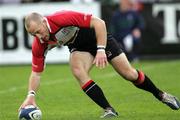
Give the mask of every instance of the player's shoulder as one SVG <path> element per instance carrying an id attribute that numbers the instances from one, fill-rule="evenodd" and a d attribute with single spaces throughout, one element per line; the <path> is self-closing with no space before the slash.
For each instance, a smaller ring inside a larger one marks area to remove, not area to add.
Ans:
<path id="1" fill-rule="evenodd" d="M 76 11 L 68 10 L 60 10 L 62 11 L 57 11 L 54 13 L 47 16 L 45 17 L 49 18 L 58 16 L 63 15 L 67 15 L 67 13 L 70 14 L 68 13 L 72 13 Z"/>
<path id="2" fill-rule="evenodd" d="M 54 13 L 50 14 L 44 17 L 47 18 L 48 21 L 57 21 L 58 18 L 64 18 L 66 16 L 71 15 L 69 13 L 71 12 L 66 10 L 60 10 L 62 11 L 58 11 Z M 68 13 L 68 14 L 67 15 L 67 13 Z"/>

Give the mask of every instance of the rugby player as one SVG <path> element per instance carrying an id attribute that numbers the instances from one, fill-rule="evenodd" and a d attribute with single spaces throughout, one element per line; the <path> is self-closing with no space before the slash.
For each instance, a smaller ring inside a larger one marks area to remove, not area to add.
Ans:
<path id="1" fill-rule="evenodd" d="M 156 87 L 150 79 L 141 71 L 137 70 L 130 65 L 125 54 L 120 48 L 120 47 L 116 42 L 111 34 L 107 33 L 106 28 L 105 22 L 101 19 L 92 15 L 74 11 L 60 11 L 53 14 L 44 17 L 40 14 L 35 12 L 28 14 L 25 18 L 25 28 L 34 38 L 32 46 L 32 71 L 29 79 L 29 83 L 28 94 L 26 98 L 20 107 L 23 108 L 28 105 L 35 105 L 36 107 L 35 96 L 40 83 L 40 76 L 44 69 L 46 55 L 49 50 L 55 47 L 64 45 L 68 46 L 70 53 L 70 65 L 72 73 L 75 77 L 79 83 L 83 91 L 98 105 L 104 110 L 104 114 L 100 118 L 115 117 L 119 115 L 115 110 L 110 104 L 106 98 L 102 90 L 90 77 L 89 73 L 94 63 L 95 67 L 104 68 L 107 66 L 108 62 L 112 65 L 116 72 L 120 75 L 125 79 L 131 82 L 138 88 L 142 89 L 151 93 L 160 101 L 164 103 L 174 110 L 179 110 L 180 106 L 179 102 L 177 98 L 163 91 Z"/>

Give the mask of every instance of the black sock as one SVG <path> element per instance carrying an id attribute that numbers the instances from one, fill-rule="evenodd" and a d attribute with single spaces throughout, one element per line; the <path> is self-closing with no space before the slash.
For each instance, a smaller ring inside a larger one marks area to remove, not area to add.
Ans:
<path id="1" fill-rule="evenodd" d="M 111 107 L 109 103 L 103 93 L 103 92 L 100 87 L 96 84 L 95 83 L 95 82 L 91 80 L 87 82 L 82 88 L 85 93 L 97 104 L 104 109 Z"/>
<path id="2" fill-rule="evenodd" d="M 135 86 L 139 88 L 147 91 L 152 93 L 158 100 L 161 100 L 163 98 L 161 97 L 163 92 L 155 86 L 151 80 L 145 75 L 144 74 L 143 72 L 139 71 L 138 72 L 138 79 L 137 80 L 133 82 Z"/>

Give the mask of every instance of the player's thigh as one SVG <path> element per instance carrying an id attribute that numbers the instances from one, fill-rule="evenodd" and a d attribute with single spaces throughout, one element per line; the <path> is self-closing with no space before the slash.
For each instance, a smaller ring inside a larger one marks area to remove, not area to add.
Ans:
<path id="1" fill-rule="evenodd" d="M 71 69 L 76 68 L 80 69 L 81 70 L 85 70 L 83 71 L 89 72 L 89 71 L 92 66 L 93 60 L 94 58 L 89 52 L 75 51 L 71 53 L 70 58 L 70 63 Z"/>
<path id="2" fill-rule="evenodd" d="M 123 53 L 121 53 L 121 54 L 117 56 L 111 60 L 111 63 L 113 67 L 120 75 L 126 79 L 131 81 L 132 80 L 136 80 L 138 76 L 136 69 L 133 68 L 127 59 L 126 55 Z"/>

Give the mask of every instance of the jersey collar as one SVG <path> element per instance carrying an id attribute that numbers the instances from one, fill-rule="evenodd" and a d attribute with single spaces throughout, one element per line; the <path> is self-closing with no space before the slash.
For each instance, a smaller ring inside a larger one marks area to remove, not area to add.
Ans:
<path id="1" fill-rule="evenodd" d="M 51 29 L 48 21 L 46 17 L 43 18 L 47 21 L 46 22 L 47 26 L 50 32 L 50 34 L 52 30 Z"/>

